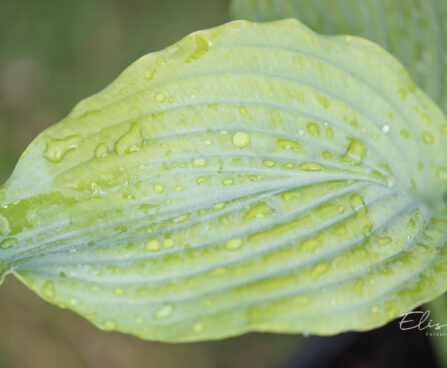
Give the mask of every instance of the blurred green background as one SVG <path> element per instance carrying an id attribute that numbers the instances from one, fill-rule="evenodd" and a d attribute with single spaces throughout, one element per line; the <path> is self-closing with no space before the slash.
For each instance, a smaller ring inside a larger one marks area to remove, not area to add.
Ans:
<path id="1" fill-rule="evenodd" d="M 127 66 L 142 55 L 168 46 L 193 31 L 221 24 L 229 19 L 229 3 L 224 0 L 38 0 L 0 0 L 0 183 L 9 176 L 20 154 L 39 132 L 63 118 L 77 102 L 105 87 Z M 274 367 L 297 346 L 297 337 L 289 336 L 252 334 L 219 342 L 171 345 L 143 341 L 124 334 L 102 332 L 75 314 L 52 306 L 42 301 L 12 277 L 8 277 L 0 289 L 0 368 L 13 368 L 144 367 Z"/>

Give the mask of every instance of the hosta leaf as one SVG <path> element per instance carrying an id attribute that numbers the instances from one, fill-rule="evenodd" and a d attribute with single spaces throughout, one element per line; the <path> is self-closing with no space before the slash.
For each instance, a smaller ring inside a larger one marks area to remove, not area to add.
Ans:
<path id="1" fill-rule="evenodd" d="M 218 338 L 254 330 L 327 334 L 348 330 L 361 330 L 378 326 L 444 291 L 447 285 L 446 208 L 444 197 L 447 187 L 447 121 L 435 104 L 415 86 L 402 66 L 379 46 L 358 38 L 319 36 L 293 19 L 264 25 L 240 21 L 192 34 L 166 50 L 141 57 L 102 92 L 78 104 L 66 119 L 43 132 L 23 154 L 14 173 L 2 189 L 0 214 L 2 237 L 0 249 L 4 271 L 11 271 L 46 300 L 78 312 L 103 329 L 126 331 L 150 340 L 181 341 Z"/>
<path id="2" fill-rule="evenodd" d="M 399 59 L 407 68 L 412 77 L 441 107 L 447 114 L 447 49 L 447 1 L 441 0 L 314 0 L 233 0 L 233 16 L 238 19 L 243 18 L 258 21 L 267 21 L 286 18 L 297 18 L 317 32 L 328 34 L 350 34 L 364 37 L 376 42 L 383 46 Z"/>

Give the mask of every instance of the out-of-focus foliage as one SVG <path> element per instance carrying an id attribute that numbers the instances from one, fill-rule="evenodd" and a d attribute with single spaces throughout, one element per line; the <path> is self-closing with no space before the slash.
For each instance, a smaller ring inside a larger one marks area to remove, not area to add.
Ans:
<path id="1" fill-rule="evenodd" d="M 417 84 L 436 101 L 446 114 L 447 111 L 447 1 L 443 0 L 232 0 L 232 11 L 234 19 L 247 19 L 257 21 L 269 21 L 287 18 L 297 18 L 317 32 L 325 34 L 346 34 L 364 37 L 381 45 L 393 54 L 405 65 Z"/>

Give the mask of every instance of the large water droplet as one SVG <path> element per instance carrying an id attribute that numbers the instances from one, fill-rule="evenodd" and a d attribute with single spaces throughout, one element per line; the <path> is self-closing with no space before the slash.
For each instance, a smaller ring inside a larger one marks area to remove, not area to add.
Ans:
<path id="1" fill-rule="evenodd" d="M 141 148 L 143 143 L 143 139 L 141 135 L 141 131 L 140 126 L 134 124 L 125 135 L 118 140 L 115 145 L 115 152 L 120 156 L 134 152 L 138 152 Z"/>
<path id="2" fill-rule="evenodd" d="M 58 139 L 48 138 L 48 142 L 45 150 L 43 156 L 48 160 L 56 163 L 60 162 L 69 151 L 73 150 L 78 148 L 80 143 L 81 139 L 78 135 L 74 135 L 63 139 Z"/>
<path id="3" fill-rule="evenodd" d="M 53 299 L 55 295 L 54 289 L 54 285 L 52 281 L 47 281 L 44 285 L 42 291 L 43 294 L 46 298 Z"/>

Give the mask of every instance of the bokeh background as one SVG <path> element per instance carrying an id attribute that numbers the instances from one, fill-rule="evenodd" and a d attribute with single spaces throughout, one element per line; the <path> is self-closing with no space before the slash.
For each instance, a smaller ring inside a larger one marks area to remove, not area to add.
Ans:
<path id="1" fill-rule="evenodd" d="M 164 48 L 193 31 L 221 24 L 229 20 L 229 0 L 0 0 L 0 184 L 9 176 L 22 151 L 40 131 L 63 118 L 77 102 L 105 87 L 129 64 L 144 54 Z M 345 334 L 329 338 L 307 337 L 290 335 L 252 334 L 220 341 L 183 344 L 167 344 L 143 341 L 128 335 L 101 331 L 71 312 L 57 308 L 42 301 L 12 277 L 8 277 L 0 289 L 0 368 L 99 368 L 180 367 L 184 368 L 219 367 L 392 367 L 397 358 L 402 366 L 437 367 L 432 346 L 422 332 L 402 333 L 395 322 L 379 330 L 361 334 Z"/>

